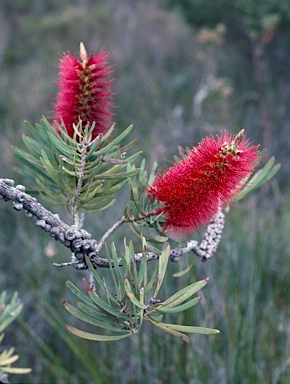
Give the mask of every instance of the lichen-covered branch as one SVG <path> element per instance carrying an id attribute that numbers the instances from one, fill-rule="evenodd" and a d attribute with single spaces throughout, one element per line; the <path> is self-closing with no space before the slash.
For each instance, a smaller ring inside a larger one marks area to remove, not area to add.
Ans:
<path id="1" fill-rule="evenodd" d="M 67 263 L 57 264 L 53 264 L 56 266 L 65 266 L 70 265 L 77 269 L 87 269 L 85 258 L 86 254 L 91 261 L 94 267 L 103 267 L 108 268 L 110 265 L 110 260 L 99 257 L 99 253 L 105 241 L 114 230 L 127 220 L 122 216 L 111 229 L 105 233 L 99 242 L 91 237 L 93 236 L 84 229 L 80 229 L 73 225 L 69 226 L 61 220 L 58 215 L 51 212 L 43 207 L 36 199 L 25 192 L 25 187 L 21 185 L 14 186 L 14 181 L 10 179 L 0 179 L 0 200 L 9 201 L 13 201 L 13 206 L 16 211 L 24 210 L 26 215 L 34 218 L 35 225 L 46 232 L 57 241 L 69 249 L 72 253 L 72 261 Z M 210 258 L 216 250 L 219 242 L 224 224 L 224 213 L 218 212 L 211 221 L 207 228 L 203 240 L 199 246 L 197 241 L 192 240 L 188 242 L 186 247 L 181 248 L 171 249 L 170 254 L 171 261 L 178 262 L 181 256 L 191 251 L 204 261 Z M 147 252 L 147 261 L 159 259 L 159 255 L 152 252 Z M 140 262 L 142 258 L 142 253 L 137 253 L 134 257 L 136 262 Z M 119 265 L 123 265 L 121 259 L 118 259 Z"/>
<path id="2" fill-rule="evenodd" d="M 25 192 L 25 187 L 21 185 L 14 186 L 14 181 L 10 179 L 0 179 L 0 199 L 4 199 L 4 201 L 12 201 L 14 209 L 18 211 L 24 210 L 26 215 L 29 217 L 33 217 L 35 222 L 35 226 L 43 230 L 73 252 L 77 259 L 82 262 L 84 261 L 84 255 L 89 255 L 97 249 L 98 242 L 92 238 L 91 234 L 83 229 L 78 229 L 75 225 L 70 226 L 60 220 L 58 215 L 54 214 L 45 208 L 38 202 L 36 198 L 31 196 Z"/>

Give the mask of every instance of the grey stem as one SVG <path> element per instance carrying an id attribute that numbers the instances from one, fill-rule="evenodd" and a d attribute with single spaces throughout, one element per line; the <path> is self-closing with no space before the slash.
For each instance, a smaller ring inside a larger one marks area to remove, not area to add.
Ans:
<path id="1" fill-rule="evenodd" d="M 57 241 L 66 247 L 71 251 L 73 256 L 70 262 L 60 264 L 54 263 L 55 266 L 65 266 L 70 265 L 79 270 L 88 269 L 84 256 L 88 256 L 94 267 L 102 267 L 109 268 L 111 263 L 108 259 L 98 257 L 99 253 L 105 241 L 115 229 L 123 223 L 128 221 L 122 216 L 103 236 L 99 242 L 91 237 L 93 236 L 85 230 L 74 225 L 70 226 L 63 222 L 58 215 L 53 213 L 46 209 L 33 197 L 25 192 L 25 187 L 21 185 L 14 186 L 14 181 L 10 179 L 0 179 L 0 200 L 8 201 L 12 201 L 15 210 L 18 211 L 24 210 L 26 215 L 34 218 L 35 225 L 46 232 Z M 188 242 L 186 247 L 182 248 L 171 249 L 170 254 L 171 261 L 178 262 L 181 256 L 191 251 L 204 261 L 210 258 L 216 250 L 219 242 L 224 225 L 224 213 L 218 212 L 212 219 L 207 228 L 202 241 L 199 245 L 197 241 L 192 240 Z M 150 252 L 147 255 L 147 261 L 158 259 L 160 255 Z M 138 253 L 134 255 L 135 262 L 140 262 L 142 258 L 142 253 Z M 118 259 L 119 265 L 123 265 L 120 259 Z"/>

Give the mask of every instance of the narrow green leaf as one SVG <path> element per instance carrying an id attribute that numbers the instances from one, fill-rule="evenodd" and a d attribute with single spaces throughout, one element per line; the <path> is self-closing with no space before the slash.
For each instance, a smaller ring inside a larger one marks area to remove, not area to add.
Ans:
<path id="1" fill-rule="evenodd" d="M 154 295 L 154 298 L 156 298 L 161 287 L 165 274 L 169 258 L 170 250 L 170 246 L 168 245 L 166 249 L 163 251 L 159 257 L 158 270 L 158 276 L 157 283 Z"/>
<path id="2" fill-rule="evenodd" d="M 35 140 L 34 139 L 24 135 L 23 134 L 22 139 L 28 150 L 30 155 L 34 156 L 35 158 L 39 158 L 40 156 L 42 146 Z"/>
<path id="3" fill-rule="evenodd" d="M 125 331 L 119 327 L 110 325 L 107 321 L 102 322 L 80 311 L 64 300 L 63 303 L 65 309 L 75 317 L 85 322 L 93 325 L 97 327 L 102 328 L 116 332 L 120 332 L 122 333 Z"/>
<path id="4" fill-rule="evenodd" d="M 13 348 L 12 346 L 10 349 L 2 351 L 0 355 L 0 360 L 2 363 L 2 359 L 6 359 L 12 356 L 15 350 L 14 346 Z M 3 336 L 5 335 L 3 334 L 2 334 Z"/>
<path id="5" fill-rule="evenodd" d="M 152 232 L 150 234 L 151 238 L 150 240 L 155 243 L 160 244 L 158 243 L 163 243 L 167 241 L 168 241 L 168 237 L 166 236 L 157 235 L 156 233 Z"/>
<path id="6" fill-rule="evenodd" d="M 95 307 L 89 297 L 79 290 L 71 281 L 67 280 L 66 283 L 67 287 L 81 300 L 90 306 L 90 307 L 95 308 Z"/>
<path id="7" fill-rule="evenodd" d="M 116 137 L 113 141 L 115 145 L 120 143 L 125 137 L 126 139 L 126 135 L 127 137 L 130 132 L 131 132 L 133 128 L 133 124 L 132 124 L 128 126 L 120 135 Z"/>
<path id="8" fill-rule="evenodd" d="M 157 284 L 158 276 L 158 271 L 159 265 L 157 264 L 155 268 L 153 273 L 149 282 L 145 287 L 145 296 L 147 296 L 153 287 Z"/>
<path id="9" fill-rule="evenodd" d="M 111 248 L 113 263 L 113 267 L 112 267 L 116 272 L 116 277 L 118 281 L 122 281 L 123 277 L 123 275 L 121 271 L 121 269 L 119 265 L 119 260 L 117 256 L 117 253 L 116 248 L 114 243 L 112 243 Z"/>
<path id="10" fill-rule="evenodd" d="M 245 197 L 248 193 L 255 189 L 259 187 L 268 181 L 277 173 L 280 168 L 280 164 L 278 164 L 273 167 L 275 161 L 275 157 L 273 155 L 264 166 L 263 168 L 258 170 L 246 183 L 245 187 L 241 190 L 237 196 L 232 199 L 232 201 L 238 201 Z"/>
<path id="11" fill-rule="evenodd" d="M 50 195 L 48 195 L 44 193 L 41 191 L 39 191 L 39 194 L 41 198 L 42 199 L 49 204 L 51 204 L 57 206 L 66 206 L 67 204 L 67 202 L 64 198 L 63 199 L 61 193 L 57 198 L 57 195 L 52 195 L 50 191 Z"/>
<path id="12" fill-rule="evenodd" d="M 106 209 L 112 205 L 114 204 L 115 200 L 113 197 L 108 197 L 110 198 L 105 199 L 98 203 L 83 204 L 79 207 L 86 213 L 91 213 L 97 211 Z"/>
<path id="13" fill-rule="evenodd" d="M 33 370 L 29 368 L 10 367 L 3 367 L 2 366 L 1 371 L 10 374 L 26 374 L 31 372 Z"/>
<path id="14" fill-rule="evenodd" d="M 149 178 L 148 183 L 148 185 L 151 185 L 153 182 L 156 176 L 156 173 L 158 165 L 157 162 L 154 162 Z"/>
<path id="15" fill-rule="evenodd" d="M 34 167 L 38 168 L 41 168 L 42 166 L 40 160 L 20 149 L 16 147 L 12 146 L 12 149 L 15 154 L 15 155 L 20 161 L 29 166 L 30 166 L 31 163 Z"/>
<path id="16" fill-rule="evenodd" d="M 109 130 L 104 134 L 103 135 L 102 137 L 101 135 L 100 142 L 101 143 L 102 143 L 108 140 L 111 136 L 115 129 L 115 124 L 112 124 Z"/>
<path id="17" fill-rule="evenodd" d="M 89 162 L 86 158 L 85 171 L 86 172 L 91 172 L 91 170 L 95 170 L 96 167 L 99 167 L 99 170 L 102 166 L 102 162 L 101 157 L 98 156 L 90 161 Z"/>
<path id="18" fill-rule="evenodd" d="M 145 237 L 142 237 L 142 257 L 140 265 L 138 278 L 139 286 L 141 287 L 142 285 L 146 287 L 147 283 L 147 253 L 145 249 L 146 249 L 146 241 Z"/>
<path id="19" fill-rule="evenodd" d="M 274 177 L 277 172 L 278 172 L 281 167 L 281 164 L 277 164 L 262 178 L 264 179 L 260 180 L 256 187 L 259 187 L 268 181 L 273 177 Z"/>
<path id="20" fill-rule="evenodd" d="M 111 173 L 111 171 L 109 171 L 105 173 L 99 174 L 98 177 L 100 179 L 108 180 L 113 179 L 121 179 L 130 178 L 135 175 L 139 172 L 139 169 L 137 169 L 135 170 L 122 172 L 120 173 Z"/>
<path id="21" fill-rule="evenodd" d="M 181 304 L 183 302 L 189 298 L 204 287 L 208 282 L 209 280 L 207 277 L 206 279 L 196 282 L 182 289 L 167 299 L 162 304 L 165 306 L 170 307 L 174 307 Z"/>
<path id="22" fill-rule="evenodd" d="M 89 163 L 92 159 L 94 157 L 94 153 L 99 146 L 101 145 L 101 141 L 96 139 L 92 145 L 91 145 L 90 149 L 85 158 L 86 163 Z M 98 157 L 97 158 L 100 162 L 100 158 Z"/>
<path id="23" fill-rule="evenodd" d="M 0 295 L 0 307 L 4 306 L 5 304 L 7 293 L 6 291 L 2 291 Z"/>
<path id="24" fill-rule="evenodd" d="M 185 269 L 175 273 L 171 276 L 175 277 L 181 277 L 187 274 L 191 269 L 195 262 L 195 259 L 193 259 L 189 266 Z"/>
<path id="25" fill-rule="evenodd" d="M 0 370 L 7 365 L 13 364 L 13 363 L 19 359 L 19 355 L 14 355 L 8 358 L 3 359 L 2 357 L 0 360 L 0 366 L 3 366 L 0 369 Z"/>
<path id="26" fill-rule="evenodd" d="M 47 134 L 47 130 L 43 128 L 40 124 L 36 124 L 35 127 L 30 124 L 31 123 L 25 122 L 25 125 L 28 130 L 35 138 L 38 141 L 42 148 L 45 146 L 49 146 L 50 142 L 48 137 Z"/>
<path id="27" fill-rule="evenodd" d="M 98 297 L 97 295 L 92 292 L 88 292 L 88 294 L 91 299 L 96 305 L 107 313 L 113 316 L 117 319 L 127 319 L 127 315 L 123 314 L 122 312 L 117 310 L 110 305 L 105 302 Z"/>
<path id="28" fill-rule="evenodd" d="M 121 189 L 128 184 L 129 179 L 130 178 L 119 181 L 115 184 L 109 188 L 104 187 L 102 193 L 105 195 L 111 194 L 110 195 L 115 193 Z"/>
<path id="29" fill-rule="evenodd" d="M 220 332 L 219 330 L 215 329 L 201 327 L 191 326 L 181 325 L 162 323 L 158 323 L 161 325 L 167 328 L 177 331 L 189 333 L 206 334 L 208 335 L 213 334 L 219 334 Z"/>
<path id="30" fill-rule="evenodd" d="M 139 286 L 138 275 L 137 267 L 137 263 L 135 260 L 134 256 L 135 252 L 134 251 L 133 243 L 134 242 L 130 241 L 129 246 L 129 251 L 131 256 L 131 260 L 132 260 L 131 264 L 133 271 L 133 275 L 134 287 L 133 291 L 135 294 L 135 295 L 139 296 L 139 294 L 141 286 Z"/>
<path id="31" fill-rule="evenodd" d="M 19 304 L 19 305 L 14 311 L 13 315 L 11 315 L 11 312 L 9 312 L 5 313 L 1 319 L 0 332 L 3 332 L 18 316 L 22 310 L 23 308 L 23 304 Z"/>
<path id="32" fill-rule="evenodd" d="M 155 307 L 155 310 L 162 312 L 169 313 L 175 313 L 184 311 L 192 307 L 198 303 L 199 303 L 201 298 L 199 297 L 191 300 L 182 305 L 170 307 L 171 306 L 163 306 L 162 304 L 157 307 Z"/>
<path id="33" fill-rule="evenodd" d="M 108 294 L 108 292 L 104 283 L 97 272 L 92 265 L 92 264 L 87 256 L 85 256 L 85 259 L 89 269 L 93 275 L 93 276 L 97 283 L 98 287 L 101 287 L 104 292 L 104 293 Z M 118 302 L 115 297 L 113 297 L 110 293 L 109 295 L 110 299 L 117 305 L 118 305 Z"/>
<path id="34" fill-rule="evenodd" d="M 134 218 L 138 218 L 139 216 L 139 212 L 136 206 L 133 202 L 134 201 L 129 201 L 129 208 L 131 211 L 134 217 Z"/>
<path id="35" fill-rule="evenodd" d="M 132 335 L 130 332 L 127 332 L 122 335 L 110 336 L 94 334 L 82 331 L 73 327 L 73 326 L 68 325 L 66 326 L 69 331 L 75 335 L 82 338 L 91 340 L 96 341 L 114 341 L 122 339 Z"/>
<path id="36" fill-rule="evenodd" d="M 53 134 L 49 132 L 48 135 L 51 141 L 51 149 L 55 150 L 57 149 L 60 153 L 61 154 L 70 158 L 74 157 L 76 153 L 76 148 L 74 148 L 71 146 L 70 146 L 63 141 L 60 136 L 56 136 Z"/>
<path id="37" fill-rule="evenodd" d="M 124 330 L 129 329 L 129 326 L 125 319 L 121 320 L 122 319 L 117 319 L 114 317 L 108 317 L 106 314 L 102 313 L 94 306 L 94 310 L 80 302 L 76 302 L 76 304 L 80 310 L 89 316 L 96 319 L 101 322 L 104 323 L 111 325 L 112 327 L 116 327 L 116 324 L 118 324 L 118 333 L 120 328 Z M 128 321 L 129 319 L 129 313 L 128 315 Z"/>
<path id="38" fill-rule="evenodd" d="M 153 321 L 148 317 L 146 317 L 146 320 L 148 320 L 155 326 L 163 331 L 172 335 L 184 341 L 189 344 L 189 340 L 188 336 L 185 335 L 181 333 L 176 330 L 171 329 L 173 328 L 169 328 L 169 327 L 164 325 L 164 323 L 158 323 Z"/>
<path id="39" fill-rule="evenodd" d="M 142 308 L 140 309 L 144 310 L 146 306 L 139 301 L 134 294 L 130 283 L 128 280 L 128 278 L 124 278 L 124 285 L 126 293 L 132 303 L 139 308 Z"/>

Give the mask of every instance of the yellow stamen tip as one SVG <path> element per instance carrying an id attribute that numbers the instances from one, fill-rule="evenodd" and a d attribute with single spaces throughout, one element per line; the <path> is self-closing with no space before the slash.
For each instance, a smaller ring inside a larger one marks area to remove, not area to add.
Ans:
<path id="1" fill-rule="evenodd" d="M 82 60 L 83 64 L 87 64 L 86 63 L 88 59 L 88 57 L 86 49 L 83 43 L 81 41 L 80 46 L 80 59 Z"/>

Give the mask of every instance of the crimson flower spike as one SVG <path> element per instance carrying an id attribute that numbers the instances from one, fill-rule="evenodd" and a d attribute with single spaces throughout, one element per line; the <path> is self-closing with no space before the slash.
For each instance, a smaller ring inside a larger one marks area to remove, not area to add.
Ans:
<path id="1" fill-rule="evenodd" d="M 92 53 L 89 57 L 82 42 L 80 45 L 80 60 L 75 57 L 69 52 L 63 54 L 60 60 L 59 67 L 59 79 L 58 83 L 59 91 L 56 98 L 54 115 L 52 119 L 60 125 L 64 124 L 69 135 L 72 137 L 74 133 L 73 126 L 78 124 L 81 119 L 83 127 L 87 125 L 91 126 L 94 121 L 95 127 L 92 133 L 92 140 L 101 133 L 107 132 L 111 125 L 111 120 L 112 114 L 110 110 L 113 106 L 111 101 L 112 97 L 111 86 L 112 80 L 108 79 L 112 72 L 111 66 L 107 63 L 108 56 L 102 49 L 96 56 Z"/>
<path id="2" fill-rule="evenodd" d="M 166 220 L 163 230 L 169 234 L 173 230 L 173 235 L 188 234 L 196 229 L 201 225 L 207 224 L 213 216 L 223 208 L 243 187 L 242 179 L 251 174 L 258 163 L 259 159 L 258 146 L 253 146 L 244 136 L 244 129 L 234 137 L 225 131 L 215 140 L 212 136 L 206 138 L 184 158 L 166 171 L 156 177 L 153 183 L 148 189 L 148 195 L 165 204 L 159 208 L 158 213 L 165 214 Z"/>

